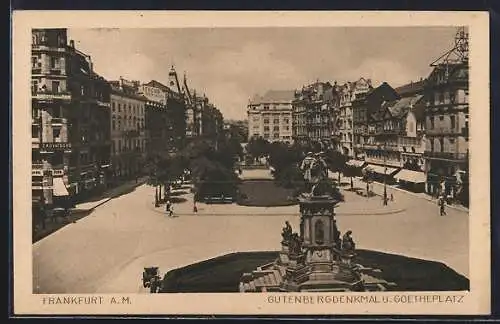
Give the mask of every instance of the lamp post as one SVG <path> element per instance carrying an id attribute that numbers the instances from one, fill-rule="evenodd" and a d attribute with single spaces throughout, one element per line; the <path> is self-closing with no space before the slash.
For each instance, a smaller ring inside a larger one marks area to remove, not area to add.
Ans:
<path id="1" fill-rule="evenodd" d="M 386 173 L 387 169 L 386 162 L 387 149 L 386 148 L 386 142 L 384 142 L 384 147 L 383 145 L 384 150 L 383 154 L 384 158 L 384 184 L 383 201 L 383 205 L 386 206 L 387 204 L 387 188 Z"/>

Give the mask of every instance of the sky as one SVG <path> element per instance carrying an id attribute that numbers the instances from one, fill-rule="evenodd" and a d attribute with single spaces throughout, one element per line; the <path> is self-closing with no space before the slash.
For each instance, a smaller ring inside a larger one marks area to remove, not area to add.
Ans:
<path id="1" fill-rule="evenodd" d="M 198 94 L 204 93 L 221 111 L 226 119 L 245 119 L 248 100 L 257 94 L 263 94 L 269 90 L 294 90 L 317 80 L 334 82 L 355 81 L 361 77 L 370 78 L 375 85 L 385 81 L 395 87 L 427 77 L 431 70 L 429 64 L 454 46 L 455 27 L 333 27 L 310 28 L 274 27 L 270 28 L 179 28 L 157 29 L 68 29 L 68 38 L 74 40 L 76 48 L 92 57 L 95 71 L 108 80 L 117 80 L 120 76 L 126 79 L 147 82 L 153 79 L 167 84 L 169 70 L 173 63 L 180 79 L 185 72 L 191 89 L 196 89 Z"/>

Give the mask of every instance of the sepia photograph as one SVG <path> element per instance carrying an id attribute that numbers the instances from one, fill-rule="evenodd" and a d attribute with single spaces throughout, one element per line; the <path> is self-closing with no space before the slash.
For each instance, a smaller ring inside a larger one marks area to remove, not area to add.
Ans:
<path id="1" fill-rule="evenodd" d="M 286 313 L 283 307 L 313 308 L 327 314 L 333 306 L 362 307 L 408 307 L 461 309 L 468 301 L 476 312 L 489 309 L 489 273 L 478 264 L 489 266 L 489 250 L 477 244 L 489 244 L 489 223 L 488 88 L 478 91 L 489 79 L 472 81 L 473 69 L 487 61 L 488 53 L 472 58 L 478 38 L 487 36 L 487 31 L 473 33 L 473 17 L 463 23 L 441 23 L 436 19 L 414 23 L 386 24 L 381 16 L 377 25 L 270 24 L 210 25 L 173 26 L 140 24 L 140 19 L 104 26 L 98 14 L 94 24 L 56 22 L 26 23 L 22 31 L 29 53 L 16 56 L 15 62 L 28 72 L 30 84 L 20 72 L 22 99 L 14 103 L 14 149 L 21 172 L 14 173 L 15 202 L 27 215 L 14 215 L 14 235 L 24 233 L 14 250 L 23 255 L 16 268 L 26 272 L 22 292 L 32 297 L 29 308 L 32 312 L 57 312 L 58 307 L 78 312 L 83 307 L 100 307 L 96 313 L 114 312 L 113 303 L 127 314 L 138 304 L 162 304 L 161 299 L 177 300 L 194 313 L 209 296 L 224 296 L 218 309 L 241 298 L 259 298 L 258 305 L 245 300 L 248 313 L 264 307 L 281 307 L 270 312 Z M 171 306 L 150 307 L 155 314 L 174 312 Z M 466 299 L 485 288 L 488 296 Z M 239 309 L 226 306 L 224 314 Z"/>

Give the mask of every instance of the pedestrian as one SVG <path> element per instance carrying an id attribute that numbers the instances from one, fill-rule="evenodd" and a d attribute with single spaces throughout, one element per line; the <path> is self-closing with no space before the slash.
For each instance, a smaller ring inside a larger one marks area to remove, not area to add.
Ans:
<path id="1" fill-rule="evenodd" d="M 196 203 L 196 201 L 194 201 L 193 204 L 193 213 L 195 213 L 195 215 L 198 211 Z"/>
<path id="2" fill-rule="evenodd" d="M 394 197 L 392 193 L 390 195 L 390 200 L 391 202 L 394 201 Z"/>
<path id="3" fill-rule="evenodd" d="M 167 213 L 170 212 L 171 207 L 171 203 L 169 199 L 166 203 L 166 211 Z"/>
<path id="4" fill-rule="evenodd" d="M 445 201 L 444 197 L 441 196 L 439 200 L 440 210 L 440 216 L 444 216 L 447 215 L 445 209 Z"/>
<path id="5" fill-rule="evenodd" d="M 173 217 L 173 206 L 171 206 L 169 210 L 169 217 Z"/>

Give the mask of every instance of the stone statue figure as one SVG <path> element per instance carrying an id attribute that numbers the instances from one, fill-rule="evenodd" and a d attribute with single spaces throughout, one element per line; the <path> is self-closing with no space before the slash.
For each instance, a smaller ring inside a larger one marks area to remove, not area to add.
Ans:
<path id="1" fill-rule="evenodd" d="M 297 255 L 301 254 L 302 250 L 302 241 L 298 234 L 297 233 L 293 233 L 291 237 L 290 246 L 290 250 L 291 254 Z"/>
<path id="2" fill-rule="evenodd" d="M 312 193 L 314 191 L 314 187 L 322 181 L 327 179 L 328 173 L 328 167 L 326 162 L 324 158 L 324 153 L 322 152 L 314 154 L 311 152 L 309 152 L 302 162 L 300 168 L 304 175 L 304 179 L 306 183 L 307 190 Z"/>
<path id="3" fill-rule="evenodd" d="M 303 173 L 304 180 L 308 183 L 312 181 L 311 169 L 312 165 L 315 161 L 315 157 L 314 157 L 312 152 L 308 152 L 306 156 L 302 162 L 300 166 L 300 169 Z"/>
<path id="4" fill-rule="evenodd" d="M 289 244 L 292 238 L 292 228 L 288 221 L 285 222 L 285 227 L 283 227 L 282 232 L 283 243 L 285 243 Z"/>
<path id="5" fill-rule="evenodd" d="M 342 240 L 342 250 L 345 252 L 350 253 L 354 253 L 355 249 L 355 244 L 353 239 L 351 235 L 352 235 L 352 231 L 350 230 L 349 230 L 343 235 Z"/>
<path id="6" fill-rule="evenodd" d="M 333 220 L 334 239 L 334 240 L 336 248 L 337 248 L 340 250 L 342 245 L 342 241 L 340 237 L 341 234 L 337 227 L 336 220 Z"/>

